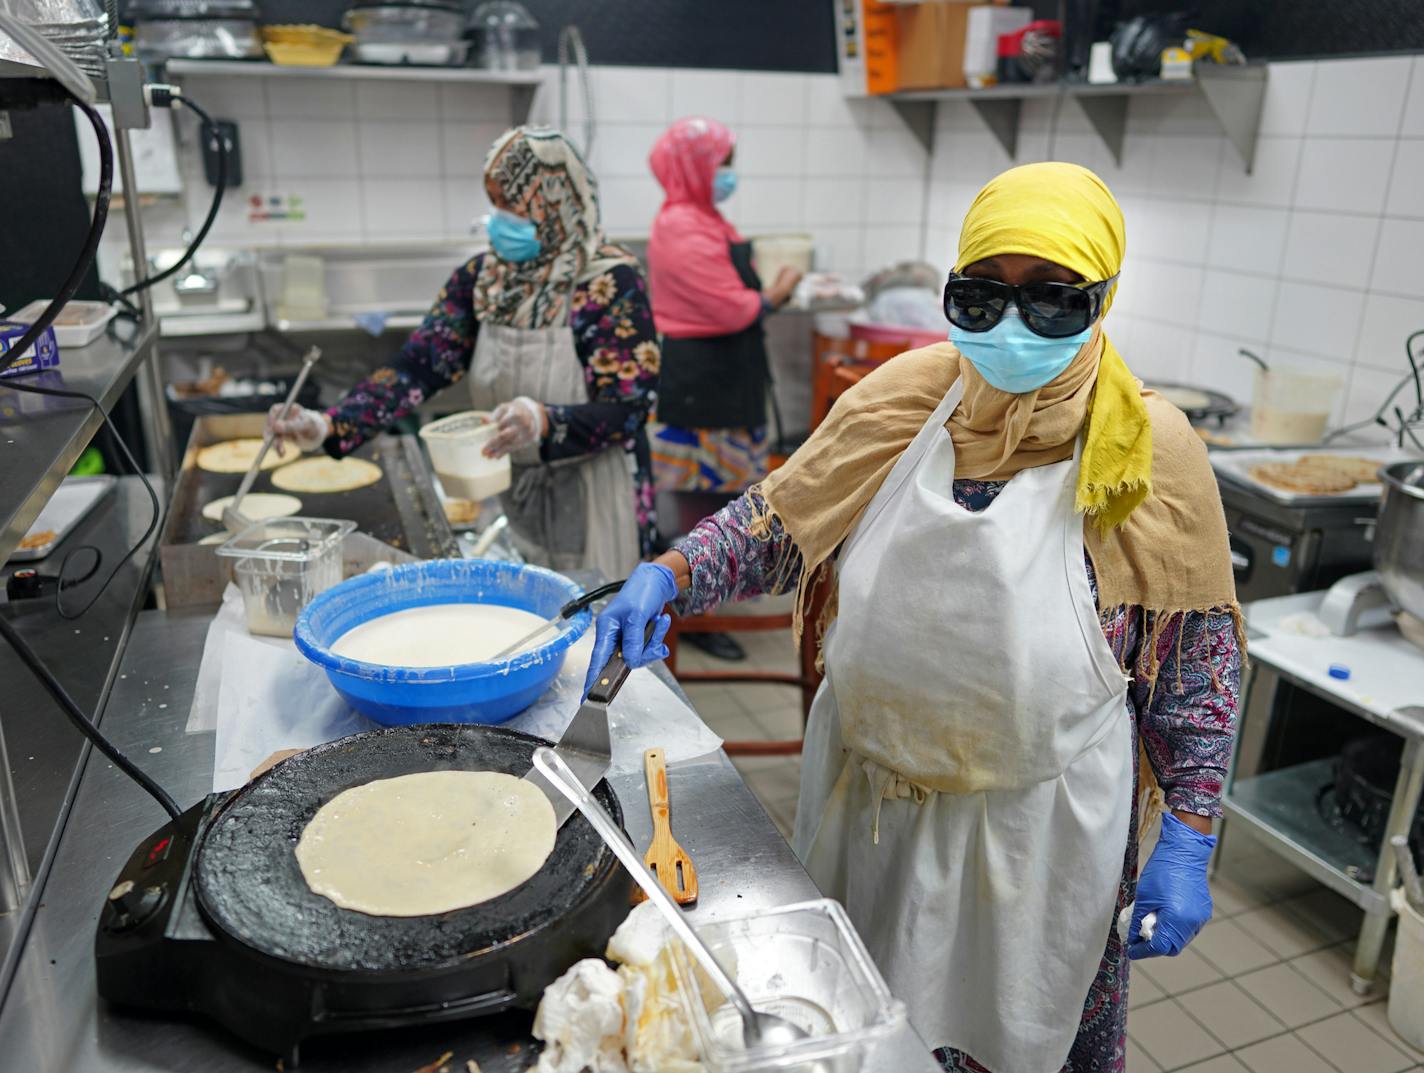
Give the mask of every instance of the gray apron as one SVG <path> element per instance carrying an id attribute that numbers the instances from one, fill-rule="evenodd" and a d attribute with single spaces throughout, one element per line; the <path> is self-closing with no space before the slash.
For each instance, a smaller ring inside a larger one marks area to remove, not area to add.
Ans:
<path id="1" fill-rule="evenodd" d="M 593 569 L 609 579 L 625 577 L 640 559 L 632 458 L 617 443 L 598 453 L 550 462 L 541 461 L 538 445 L 512 452 L 512 487 L 500 496 L 514 544 L 527 561 L 559 570 Z M 489 410 L 520 395 L 554 406 L 588 402 L 584 368 L 576 353 L 572 331 L 567 327 L 528 329 L 481 323 L 468 379 L 474 409 Z"/>

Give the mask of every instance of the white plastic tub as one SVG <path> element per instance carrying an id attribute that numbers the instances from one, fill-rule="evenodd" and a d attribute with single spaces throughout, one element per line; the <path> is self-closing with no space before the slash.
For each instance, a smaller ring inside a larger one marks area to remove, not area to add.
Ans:
<path id="1" fill-rule="evenodd" d="M 447 495 L 479 501 L 507 490 L 513 481 L 509 455 L 496 459 L 486 458 L 481 452 L 495 429 L 486 412 L 468 411 L 449 416 L 424 426 L 420 431 L 420 437 L 427 447 L 432 465 Z"/>
<path id="2" fill-rule="evenodd" d="M 108 323 L 116 314 L 116 309 L 107 303 L 90 301 L 70 301 L 59 313 L 52 325 L 56 341 L 61 349 L 83 347 L 92 342 L 103 333 Z M 41 299 L 30 303 L 9 318 L 20 323 L 31 324 L 40 316 L 48 305 L 48 301 Z"/>
<path id="3" fill-rule="evenodd" d="M 1277 445 L 1307 445 L 1319 443 L 1323 437 L 1342 382 L 1336 374 L 1314 374 L 1277 369 L 1257 369 L 1255 378 L 1249 428 L 1251 437 L 1259 443 Z"/>
<path id="4" fill-rule="evenodd" d="M 1398 931 L 1392 965 L 1392 973 L 1387 1012 L 1390 1025 L 1401 1038 L 1416 1049 L 1424 1049 L 1424 915 L 1408 904 L 1401 888 L 1396 887 L 1392 893 L 1392 902 L 1398 914 Z"/>

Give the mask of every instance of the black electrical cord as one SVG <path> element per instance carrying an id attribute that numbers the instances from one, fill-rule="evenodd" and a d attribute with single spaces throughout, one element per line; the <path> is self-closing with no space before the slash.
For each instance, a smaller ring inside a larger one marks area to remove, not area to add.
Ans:
<path id="1" fill-rule="evenodd" d="M 181 816 L 181 810 L 173 799 L 154 781 L 106 738 L 83 713 L 74 700 L 52 674 L 31 647 L 4 616 L 0 616 L 0 632 L 22 661 L 55 700 L 71 723 L 106 757 L 117 767 L 137 783 L 158 802 L 175 821 Z"/>
<path id="2" fill-rule="evenodd" d="M 170 99 L 191 110 L 199 116 L 204 135 L 215 140 L 218 153 L 217 178 L 211 203 L 203 223 L 183 254 L 172 266 L 154 275 L 140 280 L 121 290 L 104 287 L 105 297 L 111 301 L 122 301 L 128 296 L 172 277 L 191 261 L 214 224 L 226 191 L 228 164 L 227 144 L 214 120 L 204 109 L 180 92 L 174 92 Z M 162 95 L 155 95 L 155 103 L 160 103 Z"/>
<path id="3" fill-rule="evenodd" d="M 16 363 L 52 323 L 66 304 L 72 299 L 93 265 L 108 215 L 112 191 L 113 155 L 107 128 L 96 110 L 73 94 L 66 87 L 65 91 L 89 120 L 100 146 L 100 174 L 93 215 L 85 241 L 70 274 L 41 314 L 0 359 L 0 374 Z"/>

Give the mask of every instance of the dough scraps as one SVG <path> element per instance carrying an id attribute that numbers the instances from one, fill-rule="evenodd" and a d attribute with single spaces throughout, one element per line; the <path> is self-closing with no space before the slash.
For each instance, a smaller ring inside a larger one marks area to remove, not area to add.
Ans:
<path id="1" fill-rule="evenodd" d="M 372 915 L 404 917 L 441 914 L 505 895 L 537 873 L 553 850 L 558 832 L 553 808 L 543 791 L 527 780 L 491 771 L 429 771 L 373 781 L 341 792 L 317 811 L 302 833 L 294 854 L 309 888 L 340 906 Z"/>
<path id="2" fill-rule="evenodd" d="M 301 501 L 294 496 L 268 493 L 249 493 L 243 499 L 239 508 L 242 514 L 253 522 L 273 518 L 293 515 L 301 510 Z M 224 509 L 233 501 L 234 496 L 225 496 L 209 502 L 202 509 L 202 516 L 211 521 L 221 521 Z"/>
<path id="3" fill-rule="evenodd" d="M 273 486 L 285 491 L 316 494 L 344 492 L 361 488 L 375 483 L 381 479 L 383 472 L 379 466 L 366 460 L 354 458 L 337 459 L 313 457 L 286 466 L 271 477 Z"/>
<path id="4" fill-rule="evenodd" d="M 259 453 L 263 440 L 259 438 L 239 438 L 209 445 L 200 449 L 195 459 L 198 467 L 209 472 L 222 473 L 246 473 Z M 294 445 L 285 444 L 280 447 L 275 441 L 262 461 L 261 470 L 271 470 L 299 458 L 301 453 Z"/>

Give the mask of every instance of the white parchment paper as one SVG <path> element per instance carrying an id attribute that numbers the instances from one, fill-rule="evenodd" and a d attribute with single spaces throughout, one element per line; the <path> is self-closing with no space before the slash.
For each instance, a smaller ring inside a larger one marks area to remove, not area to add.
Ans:
<path id="1" fill-rule="evenodd" d="M 218 793 L 244 784 L 256 766 L 277 750 L 308 747 L 379 726 L 351 709 L 331 686 L 323 670 L 306 660 L 291 641 L 253 636 L 246 631 L 240 595 L 230 586 L 222 607 L 209 630 L 187 731 L 216 731 L 213 790 Z M 641 771 L 643 751 L 654 746 L 664 749 L 669 764 L 717 751 L 722 742 L 674 692 L 648 670 L 634 671 L 609 709 L 613 754 L 611 776 Z M 535 704 L 503 725 L 553 741 L 559 740 L 580 704 L 584 677 L 592 653 L 592 629 L 569 650 L 558 677 Z"/>

